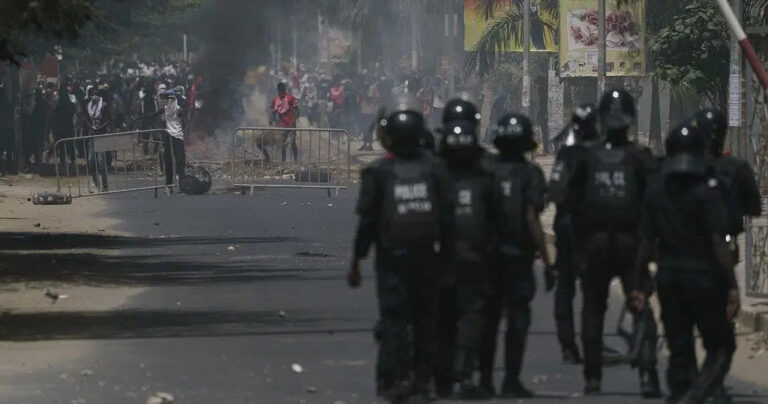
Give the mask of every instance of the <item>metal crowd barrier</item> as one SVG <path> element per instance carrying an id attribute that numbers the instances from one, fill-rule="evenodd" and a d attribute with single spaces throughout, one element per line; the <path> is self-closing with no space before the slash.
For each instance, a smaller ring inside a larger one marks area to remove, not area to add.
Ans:
<path id="1" fill-rule="evenodd" d="M 745 242 L 746 247 L 745 256 L 745 293 L 748 297 L 759 298 L 768 298 L 768 222 L 763 218 L 757 218 L 755 219 L 747 219 L 746 234 L 747 238 Z"/>
<path id="2" fill-rule="evenodd" d="M 168 189 L 162 171 L 163 136 L 168 136 L 163 129 L 121 132 L 70 138 L 58 140 L 54 145 L 55 166 L 57 182 L 57 192 L 62 193 L 62 186 L 66 186 L 68 194 L 73 198 L 150 190 L 154 190 L 157 197 L 157 189 Z"/>
<path id="3" fill-rule="evenodd" d="M 234 130 L 232 136 L 231 175 L 232 185 L 235 190 L 248 191 L 253 194 L 255 189 L 268 188 L 291 188 L 324 189 L 337 192 L 347 188 L 351 178 L 351 161 L 349 132 L 341 129 L 257 127 L 242 127 Z"/>

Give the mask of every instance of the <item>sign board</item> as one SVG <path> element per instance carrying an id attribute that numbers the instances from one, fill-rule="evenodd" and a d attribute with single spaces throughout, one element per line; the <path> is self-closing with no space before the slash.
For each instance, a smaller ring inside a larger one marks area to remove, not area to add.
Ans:
<path id="1" fill-rule="evenodd" d="M 93 138 L 93 148 L 95 152 L 122 151 L 132 151 L 136 149 L 136 134 L 125 134 L 127 135 L 122 135 Z"/>
<path id="2" fill-rule="evenodd" d="M 559 12 L 560 16 L 560 34 L 559 49 L 561 77 L 596 77 L 598 73 L 598 0 L 561 0 Z M 645 44 L 646 23 L 645 18 L 645 1 L 631 2 L 620 7 L 617 0 L 606 0 L 606 76 L 644 76 L 646 67 Z"/>

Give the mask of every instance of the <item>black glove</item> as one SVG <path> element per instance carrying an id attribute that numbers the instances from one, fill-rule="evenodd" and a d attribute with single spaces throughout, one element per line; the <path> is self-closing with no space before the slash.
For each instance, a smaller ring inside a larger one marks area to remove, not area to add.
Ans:
<path id="1" fill-rule="evenodd" d="M 557 280 L 558 276 L 558 272 L 556 267 L 552 266 L 547 266 L 545 269 L 545 287 L 547 292 L 552 291 L 555 287 Z"/>

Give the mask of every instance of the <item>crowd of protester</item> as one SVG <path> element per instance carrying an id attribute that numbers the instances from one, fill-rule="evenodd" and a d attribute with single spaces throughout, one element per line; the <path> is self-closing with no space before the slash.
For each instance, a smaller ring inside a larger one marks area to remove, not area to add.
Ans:
<path id="1" fill-rule="evenodd" d="M 102 67 L 99 72 L 66 76 L 56 82 L 51 81 L 23 82 L 20 105 L 21 155 L 17 156 L 16 129 L 9 97 L 2 93 L 8 87 L 0 85 L 0 114 L 2 142 L 0 173 L 14 173 L 21 167 L 22 172 L 37 172 L 41 163 L 52 162 L 54 153 L 53 144 L 61 139 L 133 130 L 165 129 L 168 124 L 160 113 L 169 99 L 163 95 L 172 95 L 181 110 L 193 111 L 201 106 L 202 102 L 197 96 L 202 79 L 194 75 L 186 63 L 133 61 L 113 64 Z M 65 154 L 62 149 L 58 151 L 60 163 L 65 163 L 65 156 L 72 162 L 75 156 L 83 157 L 84 150 L 73 150 Z M 0 77 L 0 83 L 4 82 L 5 77 Z"/>
<path id="2" fill-rule="evenodd" d="M 432 128 L 438 127 L 449 91 L 448 78 L 446 74 L 429 74 L 403 71 L 398 73 L 393 73 L 378 66 L 370 70 L 332 74 L 321 68 L 309 69 L 301 63 L 295 70 L 288 65 L 277 71 L 270 71 L 270 83 L 285 83 L 288 92 L 298 99 L 300 112 L 307 119 L 309 126 L 347 129 L 352 137 L 363 138 L 362 150 L 372 150 L 375 116 L 391 97 L 404 94 L 412 94 L 422 103 L 424 115 Z"/>

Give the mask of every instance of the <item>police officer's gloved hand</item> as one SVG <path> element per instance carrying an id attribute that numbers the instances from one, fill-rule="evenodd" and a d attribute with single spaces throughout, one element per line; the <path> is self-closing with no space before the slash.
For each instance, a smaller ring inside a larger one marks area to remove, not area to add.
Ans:
<path id="1" fill-rule="evenodd" d="M 731 289 L 728 295 L 728 299 L 726 308 L 726 312 L 728 320 L 731 321 L 737 316 L 740 310 L 740 295 L 738 289 Z"/>
<path id="2" fill-rule="evenodd" d="M 551 291 L 555 288 L 558 276 L 558 271 L 556 267 L 552 265 L 547 265 L 545 269 L 545 287 L 547 292 Z"/>
<path id="3" fill-rule="evenodd" d="M 353 259 L 347 277 L 347 281 L 348 285 L 352 288 L 358 288 L 361 283 L 360 263 L 358 259 Z"/>

